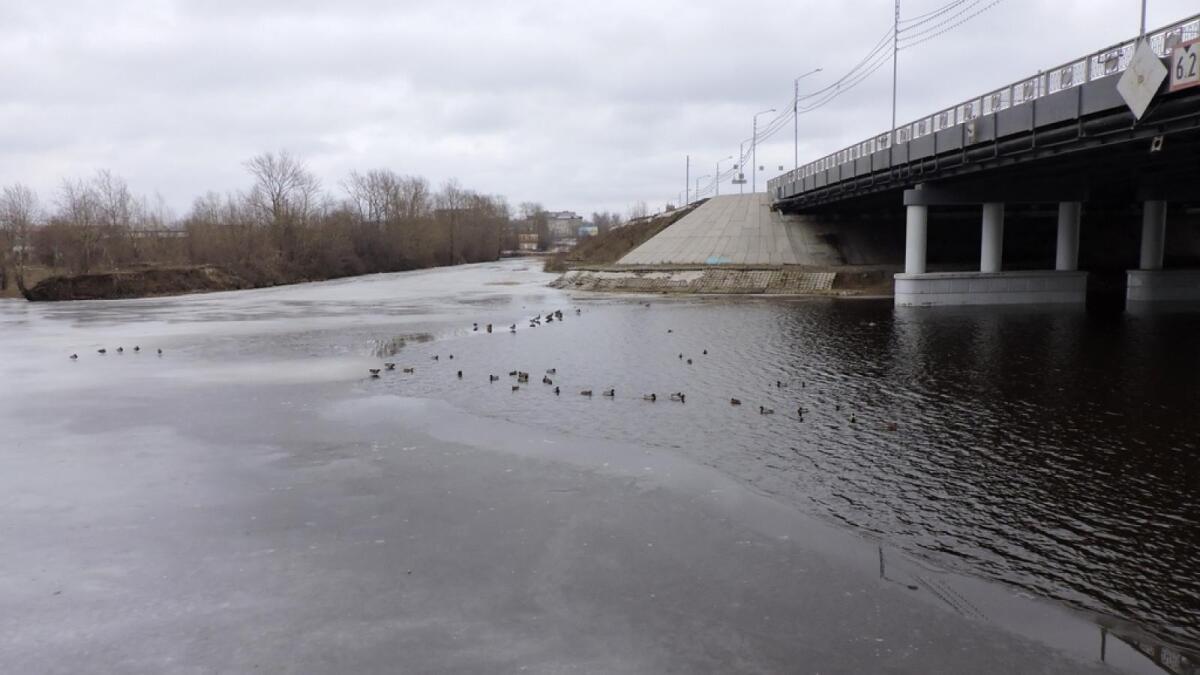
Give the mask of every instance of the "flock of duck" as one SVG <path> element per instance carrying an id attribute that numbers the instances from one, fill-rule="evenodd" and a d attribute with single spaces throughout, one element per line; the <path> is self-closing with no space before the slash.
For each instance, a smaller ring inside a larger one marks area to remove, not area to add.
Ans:
<path id="1" fill-rule="evenodd" d="M 107 348 L 97 348 L 97 353 L 102 356 L 107 354 L 108 352 Z M 135 345 L 131 351 L 135 353 L 139 353 L 142 351 L 139 345 Z M 123 354 L 125 350 L 124 350 L 123 346 L 118 346 L 115 351 L 117 354 Z M 70 360 L 78 360 L 79 357 L 77 353 L 72 353 L 69 357 Z M 163 350 L 159 347 L 156 351 L 158 356 L 163 356 Z"/>
<path id="2" fill-rule="evenodd" d="M 556 310 L 545 315 L 538 315 L 529 319 L 529 326 L 533 328 L 556 321 L 563 322 L 564 316 L 561 310 Z M 508 376 L 515 379 L 515 383 L 511 384 L 511 391 L 516 392 L 530 382 L 530 373 L 518 370 L 508 371 Z M 557 396 L 563 394 L 560 386 L 556 384 L 551 376 L 557 376 L 557 368 L 548 368 L 540 380 L 544 386 L 553 387 L 552 392 Z M 385 362 L 382 369 L 373 367 L 368 371 L 372 379 L 379 378 L 382 372 L 395 370 L 397 364 L 393 362 Z M 687 396 L 683 391 L 669 393 L 666 399 L 686 405 Z M 774 409 L 759 404 L 757 412 L 761 415 L 775 415 Z M 649 402 L 656 402 L 659 396 L 652 392 L 641 395 L 641 400 Z M 602 390 L 601 397 L 616 398 L 615 388 Z M 593 389 L 581 389 L 578 394 L 585 397 L 593 397 L 594 393 Z M 806 410 L 802 405 L 797 407 L 796 414 L 803 421 Z M 679 352 L 678 359 L 692 365 L 694 360 Z M 493 323 L 483 324 L 482 330 L 490 334 L 494 331 Z M 740 399 L 733 397 L 729 400 L 731 407 L 744 405 Z M 777 389 L 784 389 L 788 387 L 788 383 L 778 380 L 774 383 Z M 489 374 L 488 379 L 489 383 L 496 383 L 501 379 L 499 375 Z M 472 332 L 480 332 L 481 324 L 474 322 Z M 415 368 L 405 367 L 402 372 L 410 374 L 415 373 Z M 517 324 L 512 324 L 506 328 L 513 333 L 517 332 Z M 893 423 L 886 424 L 888 431 L 895 431 L 897 426 Z M 852 412 L 848 421 L 853 424 L 858 421 Z M 458 379 L 463 379 L 463 370 L 458 370 L 456 374 Z M 430 358 L 435 361 L 440 360 L 440 355 L 434 355 Z M 834 409 L 840 412 L 842 408 L 839 403 Z M 702 355 L 707 356 L 709 350 L 703 349 Z M 799 386 L 806 389 L 806 383 L 802 381 Z M 581 315 L 581 310 L 576 308 L 575 315 Z M 447 360 L 453 360 L 454 356 L 450 353 Z M 651 303 L 644 303 L 648 308 Z M 674 332 L 669 328 L 668 333 Z"/>

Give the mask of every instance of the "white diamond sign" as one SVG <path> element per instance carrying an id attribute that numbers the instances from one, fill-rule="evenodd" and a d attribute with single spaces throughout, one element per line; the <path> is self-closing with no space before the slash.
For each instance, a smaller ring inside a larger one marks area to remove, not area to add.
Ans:
<path id="1" fill-rule="evenodd" d="M 1117 83 L 1117 90 L 1138 120 L 1142 117 L 1168 74 L 1167 69 L 1146 41 L 1142 40 L 1138 45 L 1128 68 Z"/>

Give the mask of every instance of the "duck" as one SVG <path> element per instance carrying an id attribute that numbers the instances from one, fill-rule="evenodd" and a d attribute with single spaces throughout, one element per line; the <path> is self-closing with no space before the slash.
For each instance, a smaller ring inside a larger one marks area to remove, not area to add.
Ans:
<path id="1" fill-rule="evenodd" d="M 163 350 L 160 348 L 157 349 L 157 354 L 158 356 L 162 356 L 163 354 Z"/>
<path id="2" fill-rule="evenodd" d="M 433 355 L 431 359 L 435 361 L 439 360 L 439 355 Z"/>
<path id="3" fill-rule="evenodd" d="M 561 321 L 563 318 L 563 314 L 561 310 L 555 310 L 554 315 Z"/>
<path id="4" fill-rule="evenodd" d="M 759 410 L 760 414 L 766 415 L 774 414 L 774 410 L 765 407 L 760 405 Z"/>
<path id="5" fill-rule="evenodd" d="M 682 360 L 684 358 L 682 353 L 681 352 L 678 356 L 679 359 Z"/>
<path id="6" fill-rule="evenodd" d="M 473 326 L 473 331 L 477 332 L 479 329 L 479 325 L 478 323 L 474 323 Z"/>
<path id="7" fill-rule="evenodd" d="M 554 391 L 555 396 L 560 395 L 560 390 L 559 386 L 555 386 Z"/>
<path id="8" fill-rule="evenodd" d="M 98 353 L 102 355 L 107 353 L 107 351 L 105 348 L 101 348 L 97 350 Z"/>
<path id="9" fill-rule="evenodd" d="M 486 327 L 486 332 L 488 333 L 492 333 L 493 331 L 493 326 L 490 322 Z"/>
<path id="10" fill-rule="evenodd" d="M 507 374 L 511 377 L 515 377 L 518 375 L 518 371 L 514 370 L 512 371 L 511 371 Z"/>
<path id="11" fill-rule="evenodd" d="M 550 368 L 546 370 L 546 374 L 553 375 L 557 373 L 556 368 Z"/>
<path id="12" fill-rule="evenodd" d="M 457 377 L 458 379 L 462 379 L 463 377 L 463 372 L 462 370 L 458 370 L 457 373 Z"/>
<path id="13" fill-rule="evenodd" d="M 740 399 L 735 398 L 731 398 L 729 403 L 733 406 L 740 406 L 742 403 Z"/>
<path id="14" fill-rule="evenodd" d="M 693 364 L 693 360 L 690 358 L 689 357 L 686 361 L 686 362 L 688 365 L 692 365 Z"/>
<path id="15" fill-rule="evenodd" d="M 656 394 L 652 393 L 642 396 L 643 400 L 653 402 L 657 400 Z"/>
<path id="16" fill-rule="evenodd" d="M 518 382 L 527 383 L 529 378 L 529 373 L 519 372 L 517 378 L 518 376 Z"/>
<path id="17" fill-rule="evenodd" d="M 553 381 L 547 376 L 543 376 L 542 383 L 546 385 L 553 385 Z"/>
<path id="18" fill-rule="evenodd" d="M 123 353 L 123 347 L 121 347 L 119 346 L 116 351 L 118 352 L 116 353 Z"/>
<path id="19" fill-rule="evenodd" d="M 378 378 L 380 373 L 380 369 L 376 368 L 372 368 L 374 369 L 369 369 L 370 376 L 373 378 Z"/>
<path id="20" fill-rule="evenodd" d="M 856 423 L 856 416 L 852 413 L 850 420 L 851 425 L 852 424 Z"/>
<path id="21" fill-rule="evenodd" d="M 135 346 L 133 349 L 134 352 L 140 352 L 140 346 L 135 345 Z"/>
<path id="22" fill-rule="evenodd" d="M 685 394 L 681 392 L 677 392 L 675 393 L 671 393 L 669 397 L 671 401 L 677 401 L 685 404 L 686 399 Z"/>
<path id="23" fill-rule="evenodd" d="M 667 332 L 669 334 L 673 333 L 673 331 L 672 329 L 668 329 Z"/>
<path id="24" fill-rule="evenodd" d="M 602 392 L 602 395 L 606 397 L 615 397 L 615 389 L 609 388 L 611 389 L 606 390 Z"/>
<path id="25" fill-rule="evenodd" d="M 489 382 L 494 382 L 500 380 L 499 376 L 493 374 L 489 374 Z"/>
<path id="26" fill-rule="evenodd" d="M 577 308 L 575 310 L 576 315 L 580 315 L 581 313 L 581 309 Z"/>
<path id="27" fill-rule="evenodd" d="M 516 332 L 517 327 L 515 323 L 509 326 L 511 332 Z"/>
<path id="28" fill-rule="evenodd" d="M 587 390 L 583 390 L 579 393 L 583 396 L 591 397 L 593 394 L 592 390 L 588 389 Z"/>
<path id="29" fill-rule="evenodd" d="M 779 388 L 784 388 L 785 386 L 782 382 L 782 381 L 777 380 L 776 383 L 776 387 Z"/>
<path id="30" fill-rule="evenodd" d="M 514 392 L 519 391 L 520 387 L 519 385 L 512 385 L 511 390 Z"/>
<path id="31" fill-rule="evenodd" d="M 386 362 L 385 364 L 384 362 L 385 369 L 389 371 L 394 371 L 396 366 L 397 365 L 393 362 Z"/>
<path id="32" fill-rule="evenodd" d="M 448 356 L 449 360 L 453 360 L 455 355 L 451 354 Z"/>
<path id="33" fill-rule="evenodd" d="M 407 374 L 411 374 L 415 373 L 415 368 L 409 367 L 405 368 L 403 368 L 402 372 Z"/>
<path id="34" fill-rule="evenodd" d="M 705 349 L 702 351 L 702 355 L 707 355 L 708 353 L 707 349 Z"/>
<path id="35" fill-rule="evenodd" d="M 78 359 L 78 355 L 74 353 L 72 353 L 69 358 L 72 360 L 76 360 Z"/>

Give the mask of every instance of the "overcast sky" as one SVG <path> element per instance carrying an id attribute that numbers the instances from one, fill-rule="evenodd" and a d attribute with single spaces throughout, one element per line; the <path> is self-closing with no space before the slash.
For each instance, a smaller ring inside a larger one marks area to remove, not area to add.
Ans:
<path id="1" fill-rule="evenodd" d="M 506 196 L 512 204 L 533 199 L 552 209 L 625 211 L 639 199 L 658 209 L 684 189 L 684 155 L 695 157 L 693 175 L 711 173 L 715 160 L 737 153 L 757 110 L 790 105 L 792 77 L 819 66 L 825 71 L 804 81 L 804 91 L 832 81 L 859 60 L 892 23 L 892 0 L 685 1 L 609 0 L 406 1 L 402 0 L 0 0 L 0 184 L 26 183 L 52 204 L 60 180 L 110 168 L 143 195 L 161 194 L 180 216 L 202 192 L 241 190 L 249 183 L 241 162 L 262 151 L 287 149 L 303 158 L 333 194 L 348 170 L 382 168 L 426 176 L 435 186 L 454 176 L 467 188 Z M 1007 0 L 952 32 L 900 53 L 899 118 L 903 122 L 1136 35 L 1140 8 L 1138 0 Z M 886 130 L 890 122 L 891 68 L 887 65 L 853 92 L 801 119 L 801 162 Z M 792 165 L 791 126 L 759 147 L 760 191 L 779 164 Z M 1152 28 L 1200 11 L 1195 0 L 1150 0 L 1149 23 Z M 918 16 L 949 0 L 903 0 L 902 17 Z"/>

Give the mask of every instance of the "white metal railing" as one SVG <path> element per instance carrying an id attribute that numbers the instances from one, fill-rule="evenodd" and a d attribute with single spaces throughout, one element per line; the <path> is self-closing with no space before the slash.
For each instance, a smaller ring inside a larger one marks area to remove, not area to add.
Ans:
<path id="1" fill-rule="evenodd" d="M 776 186 L 809 177 L 891 147 L 893 136 L 897 143 L 905 143 L 1011 107 L 1025 104 L 1042 97 L 1122 72 L 1128 67 L 1136 46 L 1136 39 L 1100 50 L 1082 58 L 1059 66 L 904 125 L 811 162 L 768 181 L 769 192 L 777 195 Z M 1149 45 L 1159 57 L 1166 57 L 1177 44 L 1200 38 L 1200 14 L 1148 34 Z"/>

